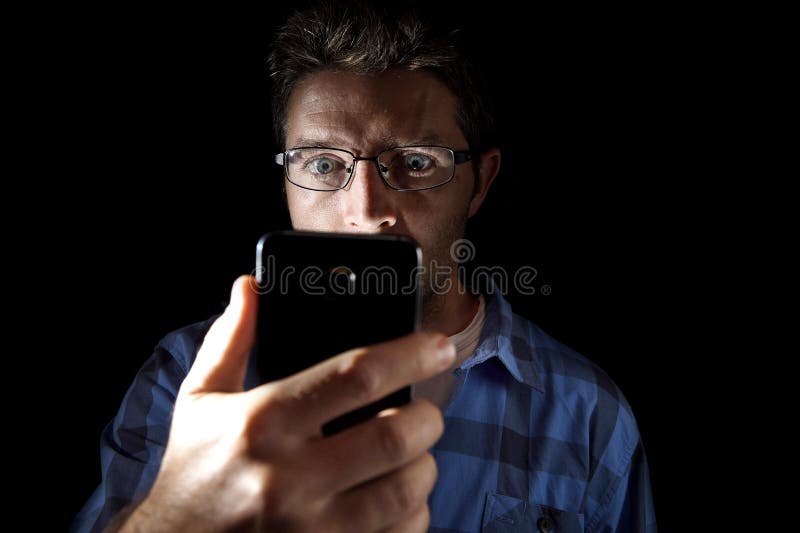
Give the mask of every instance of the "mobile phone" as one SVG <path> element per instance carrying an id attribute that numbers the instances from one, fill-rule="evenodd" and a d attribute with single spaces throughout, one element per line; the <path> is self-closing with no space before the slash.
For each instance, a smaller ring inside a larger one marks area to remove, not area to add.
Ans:
<path id="1" fill-rule="evenodd" d="M 421 295 L 419 279 L 422 259 L 421 250 L 414 240 L 407 236 L 328 233 L 301 231 L 275 231 L 263 235 L 257 244 L 256 279 L 259 290 L 259 303 L 256 350 L 257 366 L 262 382 L 269 382 L 287 377 L 347 350 L 396 338 L 419 330 Z M 374 416 L 383 409 L 403 405 L 411 401 L 411 387 L 405 387 L 373 403 L 345 414 L 323 425 L 322 435 L 330 435 Z"/>

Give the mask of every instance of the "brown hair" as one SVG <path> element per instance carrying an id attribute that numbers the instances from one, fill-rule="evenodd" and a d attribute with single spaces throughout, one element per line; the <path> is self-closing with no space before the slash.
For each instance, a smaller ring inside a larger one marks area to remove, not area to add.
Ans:
<path id="1" fill-rule="evenodd" d="M 429 18 L 423 18 L 417 10 L 382 6 L 366 1 L 333 2 L 324 1 L 304 10 L 294 12 L 277 32 L 267 62 L 273 86 L 272 112 L 275 137 L 281 148 L 285 145 L 287 105 L 292 89 L 303 77 L 327 68 L 363 74 L 380 73 L 393 68 L 426 69 L 435 74 L 453 93 L 457 102 L 457 121 L 473 151 L 489 148 L 494 141 L 492 118 L 484 84 L 479 72 L 458 42 L 463 32 L 437 24 L 434 12 Z"/>

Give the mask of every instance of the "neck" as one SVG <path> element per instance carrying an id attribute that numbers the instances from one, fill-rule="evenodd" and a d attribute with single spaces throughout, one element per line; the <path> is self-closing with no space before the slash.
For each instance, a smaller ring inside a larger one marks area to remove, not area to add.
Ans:
<path id="1" fill-rule="evenodd" d="M 423 303 L 422 331 L 439 332 L 451 336 L 465 329 L 470 323 L 474 317 L 479 305 L 479 298 L 466 290 L 454 275 L 451 291 L 444 294 L 432 294 Z"/>
<path id="2" fill-rule="evenodd" d="M 479 306 L 479 298 L 464 290 L 455 279 L 454 289 L 445 294 L 432 294 L 425 299 L 423 306 L 423 315 L 422 330 L 427 331 L 435 331 L 451 336 L 465 329 L 474 318 Z M 453 390 L 453 370 L 461 365 L 470 353 L 458 354 L 451 367 L 426 381 L 415 384 L 414 397 L 427 399 L 436 405 L 444 412 L 448 406 Z"/>

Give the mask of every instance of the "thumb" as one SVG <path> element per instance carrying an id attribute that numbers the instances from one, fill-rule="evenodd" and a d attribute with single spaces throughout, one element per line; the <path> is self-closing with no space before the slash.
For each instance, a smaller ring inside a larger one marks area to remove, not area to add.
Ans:
<path id="1" fill-rule="evenodd" d="M 251 276 L 243 275 L 234 282 L 230 302 L 222 315 L 214 322 L 206 335 L 195 361 L 184 383 L 189 393 L 207 392 L 242 392 L 248 357 L 255 341 L 258 297 L 253 288 L 255 281 Z"/>

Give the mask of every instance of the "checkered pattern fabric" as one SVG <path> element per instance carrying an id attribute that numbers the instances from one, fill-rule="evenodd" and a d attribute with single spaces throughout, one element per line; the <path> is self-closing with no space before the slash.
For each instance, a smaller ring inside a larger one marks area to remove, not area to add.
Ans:
<path id="1" fill-rule="evenodd" d="M 656 532 L 655 518 L 646 457 L 631 408 L 616 385 L 601 369 L 579 354 L 550 337 L 528 320 L 512 312 L 509 303 L 497 292 L 487 295 L 486 322 L 476 351 L 456 372 L 456 391 L 445 413 L 445 433 L 433 449 L 440 475 L 428 502 L 431 510 L 431 532 L 476 531 L 604 531 Z"/>
<path id="2" fill-rule="evenodd" d="M 440 476 L 430 498 L 431 532 L 524 531 L 656 532 L 656 526 L 646 456 L 630 406 L 612 380 L 589 360 L 548 336 L 528 320 L 513 313 L 508 302 L 491 286 L 486 296 L 486 317 L 480 341 L 473 355 L 456 370 L 453 398 L 445 411 L 445 433 L 432 450 Z M 156 477 L 167 440 L 174 402 L 179 388 L 213 319 L 171 333 L 160 342 L 135 378 L 117 414 L 103 432 L 101 440 L 102 482 L 73 522 L 73 531 L 100 531 L 122 507 L 145 496 Z M 252 360 L 244 388 L 256 387 L 259 380 Z"/>

